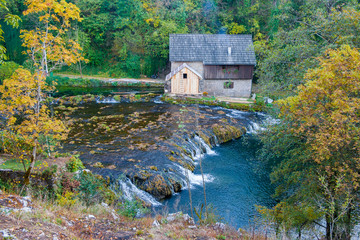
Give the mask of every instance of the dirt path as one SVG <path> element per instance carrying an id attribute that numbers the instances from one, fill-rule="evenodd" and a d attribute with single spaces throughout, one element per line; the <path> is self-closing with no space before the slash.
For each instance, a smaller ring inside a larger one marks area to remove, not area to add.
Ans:
<path id="1" fill-rule="evenodd" d="M 84 76 L 83 74 L 83 78 L 88 79 L 96 79 L 108 82 L 126 82 L 135 83 L 139 82 L 150 83 L 164 83 L 164 79 L 160 79 L 142 78 L 138 79 L 130 78 L 110 78 L 104 77 L 88 76 Z M 80 75 L 61 74 L 53 74 L 56 76 L 66 77 L 73 78 L 80 78 Z"/>

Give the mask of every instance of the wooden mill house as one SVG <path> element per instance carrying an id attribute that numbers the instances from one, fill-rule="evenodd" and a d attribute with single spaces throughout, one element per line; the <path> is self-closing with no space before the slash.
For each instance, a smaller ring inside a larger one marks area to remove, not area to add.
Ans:
<path id="1" fill-rule="evenodd" d="M 240 97 L 250 97 L 252 86 L 252 80 L 254 69 L 256 62 L 252 39 L 251 35 L 201 34 L 170 34 L 170 53 L 171 71 L 166 77 L 165 92 L 173 94 L 185 94 L 194 95 L 206 92 L 210 95 L 215 96 Z"/>

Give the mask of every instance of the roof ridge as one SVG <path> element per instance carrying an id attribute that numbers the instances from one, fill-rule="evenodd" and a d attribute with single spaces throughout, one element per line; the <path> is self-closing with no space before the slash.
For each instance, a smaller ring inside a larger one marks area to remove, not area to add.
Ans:
<path id="1" fill-rule="evenodd" d="M 173 77 L 173 76 L 186 67 L 187 68 L 195 74 L 201 78 L 199 79 L 203 79 L 203 77 L 195 70 L 187 64 L 185 63 L 182 64 L 178 67 L 172 71 L 168 74 L 166 76 L 165 80 L 167 81 Z"/>

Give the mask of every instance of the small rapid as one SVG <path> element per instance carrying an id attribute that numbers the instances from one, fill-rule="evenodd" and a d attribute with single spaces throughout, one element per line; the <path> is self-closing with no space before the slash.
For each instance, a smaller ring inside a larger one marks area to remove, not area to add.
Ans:
<path id="1" fill-rule="evenodd" d="M 159 202 L 152 196 L 148 193 L 136 187 L 128 178 L 123 178 L 125 179 L 118 179 L 117 182 L 112 186 L 117 186 L 118 188 L 114 187 L 116 192 L 120 192 L 124 195 L 121 196 L 128 200 L 134 200 L 135 198 L 136 197 L 146 202 L 151 204 L 153 206 L 158 206 L 163 205 Z"/>
<path id="2" fill-rule="evenodd" d="M 209 197 L 209 202 L 222 211 L 228 211 L 229 208 L 223 209 L 219 204 L 233 205 L 228 200 L 232 199 L 236 205 L 249 207 L 250 214 L 255 214 L 254 204 L 264 202 L 264 198 L 261 193 L 254 196 L 254 192 L 265 192 L 269 198 L 268 190 L 269 180 L 265 178 L 259 178 L 254 172 L 248 159 L 251 155 L 249 151 L 249 146 L 241 145 L 241 139 L 235 140 L 219 145 L 219 140 L 213 131 L 213 127 L 224 123 L 228 126 L 244 126 L 249 136 L 266 129 L 263 124 L 276 122 L 265 114 L 240 111 L 209 106 L 190 106 L 172 105 L 162 102 L 157 98 L 152 102 L 131 102 L 117 101 L 111 97 L 98 99 L 96 103 L 83 104 L 78 110 L 71 108 L 72 128 L 68 139 L 63 145 L 63 151 L 72 152 L 79 154 L 86 167 L 96 173 L 106 176 L 110 176 L 114 181 L 114 186 L 122 193 L 122 197 L 129 200 L 136 198 L 144 201 L 156 208 L 164 208 L 171 212 L 177 211 L 173 206 L 174 200 L 178 203 L 177 207 L 184 208 L 185 213 L 188 209 L 189 203 L 188 192 L 192 190 L 195 204 L 200 204 L 203 182 L 199 163 L 202 163 L 204 180 Z M 159 190 L 152 180 L 159 181 L 163 188 Z M 235 226 L 244 226 L 244 221 L 236 221 Z M 163 200 L 158 200 L 172 193 L 173 197 Z M 95 167 L 99 161 L 104 168 Z M 183 123 L 184 127 L 179 130 L 179 122 Z M 245 190 L 244 194 L 239 196 L 237 192 Z M 243 214 L 239 211 L 237 217 L 242 218 Z M 153 195 L 140 189 L 152 191 Z M 195 167 L 195 171 L 187 170 Z M 240 190 L 236 183 L 241 184 Z M 185 107 L 187 111 L 181 111 Z M 154 197 L 157 193 L 158 199 Z"/>

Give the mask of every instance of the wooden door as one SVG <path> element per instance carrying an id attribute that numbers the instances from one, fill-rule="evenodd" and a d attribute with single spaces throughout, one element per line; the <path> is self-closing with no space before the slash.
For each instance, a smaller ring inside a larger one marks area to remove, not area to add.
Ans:
<path id="1" fill-rule="evenodd" d="M 181 71 L 172 78 L 171 88 L 171 92 L 177 94 L 198 94 L 199 92 L 199 77 L 195 74 L 190 71 Z M 184 78 L 184 74 L 186 74 L 186 78 Z"/>

